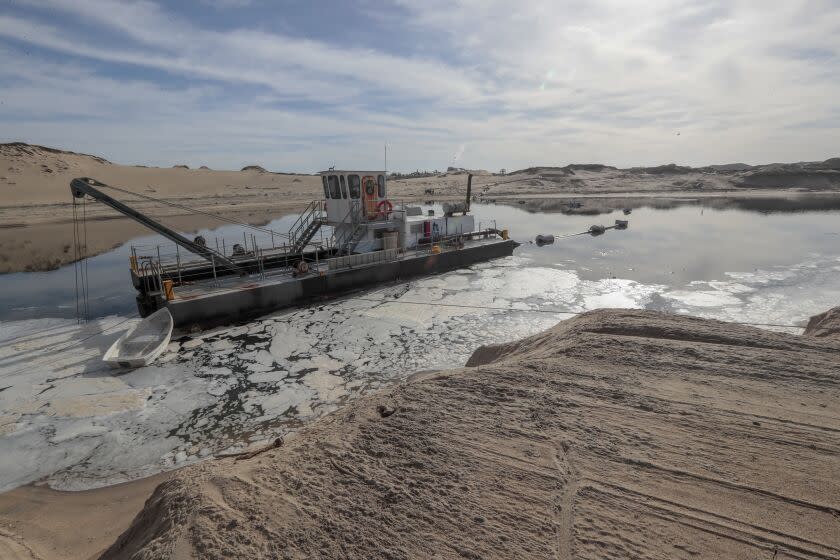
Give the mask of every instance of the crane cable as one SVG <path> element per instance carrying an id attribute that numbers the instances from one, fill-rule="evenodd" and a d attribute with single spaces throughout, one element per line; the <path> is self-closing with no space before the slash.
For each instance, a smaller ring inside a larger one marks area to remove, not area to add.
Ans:
<path id="1" fill-rule="evenodd" d="M 89 275 L 88 268 L 89 260 L 87 257 L 87 232 L 86 209 L 86 200 L 83 199 L 82 203 L 83 215 L 83 222 L 82 220 L 83 228 L 83 255 L 84 259 L 83 262 L 85 274 L 84 275 L 84 298 L 85 320 L 88 321 L 90 317 L 89 308 Z"/>
<path id="2" fill-rule="evenodd" d="M 73 257 L 74 273 L 75 294 L 76 310 L 77 323 L 80 321 L 79 302 L 79 288 L 78 267 L 77 220 L 77 204 L 76 199 L 74 196 L 72 200 L 73 222 L 73 239 L 74 253 Z"/>
<path id="3" fill-rule="evenodd" d="M 86 203 L 82 198 L 82 212 L 80 217 L 78 209 L 78 200 L 73 196 L 73 231 L 74 253 L 74 276 L 77 323 L 82 323 L 89 320 L 89 282 L 87 250 Z"/>
<path id="4" fill-rule="evenodd" d="M 288 237 L 288 234 L 277 232 L 268 228 L 264 228 L 209 212 L 204 211 L 184 205 L 127 190 L 122 188 L 100 183 L 97 187 L 110 189 L 151 201 L 195 213 L 204 215 L 215 219 L 262 232 L 283 237 Z"/>

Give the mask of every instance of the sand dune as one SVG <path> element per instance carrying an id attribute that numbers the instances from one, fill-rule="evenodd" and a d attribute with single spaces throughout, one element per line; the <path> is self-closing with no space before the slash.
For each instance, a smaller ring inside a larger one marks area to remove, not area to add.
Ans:
<path id="1" fill-rule="evenodd" d="M 90 176 L 106 183 L 117 185 L 136 192 L 157 197 L 184 199 L 199 197 L 203 199 L 226 198 L 235 195 L 247 198 L 265 197 L 266 191 L 277 195 L 300 194 L 312 197 L 320 187 L 320 179 L 309 175 L 279 175 L 253 169 L 241 171 L 215 171 L 207 169 L 191 169 L 183 167 L 161 168 L 115 164 L 95 156 L 65 152 L 43 147 L 17 144 L 0 144 L 0 186 L 3 190 L 3 207 L 63 204 L 71 202 L 69 183 L 73 177 Z"/>
<path id="2" fill-rule="evenodd" d="M 298 212 L 312 200 L 322 196 L 319 177 L 269 172 L 257 164 L 245 165 L 241 171 L 219 171 L 205 168 L 191 169 L 179 165 L 169 169 L 115 164 L 99 157 L 20 143 L 0 144 L 0 273 L 52 269 L 72 261 L 72 204 L 68 183 L 75 177 L 86 176 L 145 195 L 258 225 L 284 214 Z M 740 164 L 695 168 L 673 165 L 625 169 L 596 164 L 575 164 L 562 167 L 536 167 L 499 176 L 481 170 L 474 179 L 473 192 L 477 199 L 487 201 L 554 196 L 594 196 L 618 193 L 713 195 L 735 190 L 840 190 L 840 171 L 834 159 L 822 162 L 757 166 L 746 169 Z M 464 169 L 446 173 L 390 180 L 390 197 L 397 201 L 449 200 L 465 196 L 467 178 Z M 89 256 L 98 254 L 148 231 L 102 204 L 87 204 Z M 220 221 L 161 204 L 124 197 L 133 206 L 184 232 L 222 225 Z"/>
<path id="3" fill-rule="evenodd" d="M 520 342 L 478 349 L 465 369 L 435 373 L 356 402 L 306 428 L 277 448 L 247 460 L 227 459 L 184 469 L 159 487 L 127 530 L 101 558 L 163 559 L 186 558 L 418 558 L 837 558 L 840 554 L 840 398 L 840 345 L 836 338 L 779 334 L 734 324 L 634 310 L 603 310 L 582 315 Z M 824 333 L 831 318 L 818 321 Z"/>
<path id="4" fill-rule="evenodd" d="M 0 144 L 0 273 L 54 268 L 72 261 L 72 200 L 68 186 L 74 177 L 86 176 L 145 195 L 254 224 L 263 224 L 280 215 L 297 211 L 320 193 L 320 178 L 311 176 L 282 175 L 256 171 L 214 171 L 203 169 L 170 168 L 166 169 L 112 164 L 98 157 L 64 152 L 36 146 Z M 89 203 L 86 207 L 88 222 L 88 254 L 95 255 L 149 231 L 101 204 Z M 168 206 L 120 195 L 122 200 L 178 229 L 192 231 L 202 227 L 217 227 L 224 222 Z"/>

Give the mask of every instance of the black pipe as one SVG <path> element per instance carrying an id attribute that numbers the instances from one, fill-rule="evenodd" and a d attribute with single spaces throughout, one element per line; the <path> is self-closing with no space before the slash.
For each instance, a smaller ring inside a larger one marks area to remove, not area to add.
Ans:
<path id="1" fill-rule="evenodd" d="M 464 214 L 465 216 L 469 212 L 470 208 L 471 194 L 471 186 L 473 175 L 468 173 L 468 180 L 466 198 L 466 204 Z"/>

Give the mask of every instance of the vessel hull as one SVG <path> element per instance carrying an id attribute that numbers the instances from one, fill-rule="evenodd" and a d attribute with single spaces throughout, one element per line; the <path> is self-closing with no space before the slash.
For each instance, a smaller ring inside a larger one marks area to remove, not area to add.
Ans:
<path id="1" fill-rule="evenodd" d="M 395 261 L 331 271 L 321 275 L 312 274 L 284 282 L 255 284 L 232 290 L 225 290 L 190 298 L 177 298 L 163 303 L 170 311 L 177 327 L 184 328 L 212 326 L 242 321 L 280 309 L 309 303 L 345 294 L 384 283 L 401 281 L 415 277 L 446 272 L 486 261 L 511 255 L 518 244 L 512 240 L 501 240 L 465 247 L 459 250 L 405 257 Z"/>

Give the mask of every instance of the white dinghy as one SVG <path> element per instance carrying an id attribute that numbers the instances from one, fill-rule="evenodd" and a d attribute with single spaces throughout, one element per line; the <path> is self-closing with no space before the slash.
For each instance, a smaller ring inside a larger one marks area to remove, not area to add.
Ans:
<path id="1" fill-rule="evenodd" d="M 163 352 L 169 343 L 173 328 L 173 318 L 167 308 L 162 308 L 145 318 L 116 341 L 104 355 L 103 361 L 108 363 L 113 367 L 134 368 L 149 365 Z"/>

